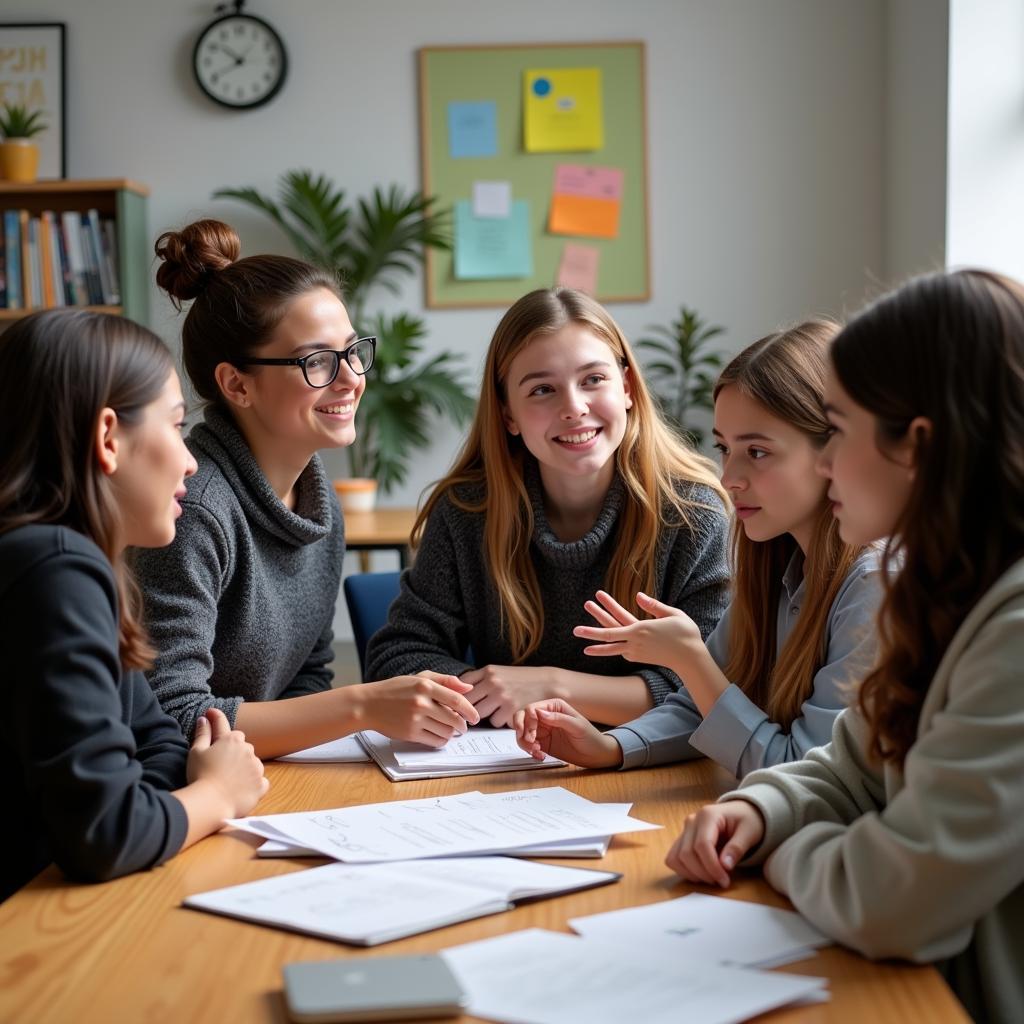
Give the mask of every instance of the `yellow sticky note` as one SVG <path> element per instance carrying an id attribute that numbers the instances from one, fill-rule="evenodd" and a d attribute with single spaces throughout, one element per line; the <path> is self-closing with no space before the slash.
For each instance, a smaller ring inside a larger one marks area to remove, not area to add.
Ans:
<path id="1" fill-rule="evenodd" d="M 603 148 L 603 113 L 600 68 L 565 68 L 559 69 L 533 69 L 524 71 L 524 148 L 528 152 L 590 151 Z"/>

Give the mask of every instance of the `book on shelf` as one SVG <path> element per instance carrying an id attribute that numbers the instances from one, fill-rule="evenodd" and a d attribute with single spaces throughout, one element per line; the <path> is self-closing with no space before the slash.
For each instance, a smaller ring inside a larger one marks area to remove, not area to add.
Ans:
<path id="1" fill-rule="evenodd" d="M 9 309 L 22 309 L 22 285 L 20 235 L 17 210 L 5 210 L 3 216 L 3 225 L 5 249 L 6 277 L 7 285 L 5 306 Z"/>
<path id="2" fill-rule="evenodd" d="M 121 302 L 117 226 L 112 218 L 102 216 L 96 208 L 85 210 L 43 211 L 37 216 L 24 209 L 4 209 L 0 221 L 0 251 L 3 255 L 0 277 L 4 284 L 0 292 L 0 308 L 14 310 L 99 305 L 118 306 Z"/>

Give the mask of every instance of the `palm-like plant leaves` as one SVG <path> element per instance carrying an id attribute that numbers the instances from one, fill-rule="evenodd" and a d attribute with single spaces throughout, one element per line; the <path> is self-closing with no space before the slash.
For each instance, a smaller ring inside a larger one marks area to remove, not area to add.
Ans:
<path id="1" fill-rule="evenodd" d="M 659 325 L 648 328 L 655 336 L 639 340 L 636 347 L 652 353 L 655 357 L 645 364 L 645 371 L 649 374 L 652 390 L 665 416 L 682 434 L 691 436 L 698 445 L 703 441 L 703 432 L 689 423 L 689 412 L 696 409 L 713 410 L 712 392 L 717 371 L 722 365 L 721 353 L 707 350 L 708 341 L 723 333 L 724 328 L 717 325 L 708 325 L 694 309 L 682 306 L 679 318 L 666 327 Z"/>
<path id="2" fill-rule="evenodd" d="M 396 186 L 375 189 L 368 199 L 359 199 L 354 210 L 346 204 L 345 195 L 328 177 L 305 170 L 287 172 L 281 179 L 276 201 L 252 188 L 219 189 L 213 197 L 239 200 L 267 215 L 279 227 L 302 258 L 338 276 L 347 293 L 350 316 L 357 329 L 362 330 L 367 297 L 376 285 L 397 294 L 401 277 L 413 273 L 424 257 L 426 247 L 450 249 L 450 213 L 432 210 L 432 199 L 417 192 L 406 194 Z M 429 423 L 431 412 L 463 424 L 472 412 L 475 401 L 462 382 L 460 361 L 449 352 L 421 364 L 425 326 L 419 319 L 403 314 L 393 317 L 377 316 L 370 329 L 378 338 L 375 364 L 359 407 L 357 437 L 349 452 L 353 474 L 376 478 L 383 494 L 407 478 L 412 452 L 430 445 Z"/>

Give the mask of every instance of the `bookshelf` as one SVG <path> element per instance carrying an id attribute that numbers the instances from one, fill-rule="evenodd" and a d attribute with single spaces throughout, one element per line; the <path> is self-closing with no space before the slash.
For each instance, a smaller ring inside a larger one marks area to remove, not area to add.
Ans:
<path id="1" fill-rule="evenodd" d="M 90 309 L 126 316 L 147 325 L 149 314 L 149 241 L 146 214 L 148 187 L 127 179 L 70 180 L 60 179 L 26 184 L 0 181 L 0 210 L 25 209 L 34 217 L 49 209 L 59 215 L 65 211 L 83 212 L 91 208 L 97 209 L 101 218 L 111 218 L 114 223 L 118 251 L 121 304 L 117 306 L 91 305 Z M 0 308 L 0 329 L 34 310 Z"/>

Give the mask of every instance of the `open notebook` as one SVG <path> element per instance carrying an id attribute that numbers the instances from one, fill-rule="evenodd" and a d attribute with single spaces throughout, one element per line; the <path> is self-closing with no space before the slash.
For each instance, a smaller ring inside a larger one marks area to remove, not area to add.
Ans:
<path id="1" fill-rule="evenodd" d="M 517 903 L 581 890 L 616 882 L 621 874 L 562 867 L 503 857 L 473 857 L 361 865 L 337 863 L 185 897 L 185 906 L 356 945 L 374 945 L 510 909 Z"/>
<path id="2" fill-rule="evenodd" d="M 424 779 L 565 766 L 565 762 L 549 756 L 540 762 L 518 747 L 514 730 L 473 727 L 462 737 L 454 738 L 439 750 L 410 742 L 393 740 L 377 732 L 366 731 L 356 734 L 366 751 L 390 780 L 395 781 Z"/>

